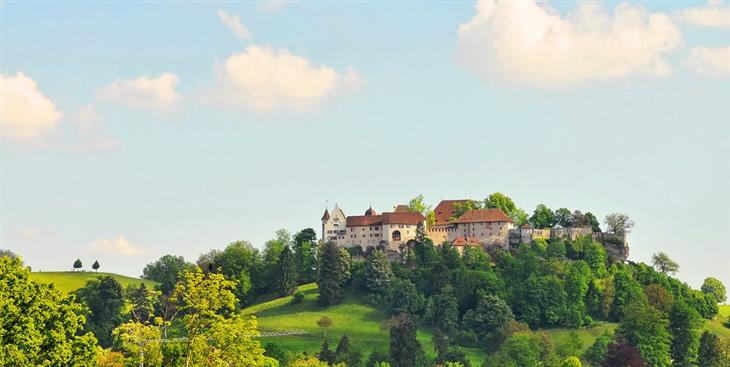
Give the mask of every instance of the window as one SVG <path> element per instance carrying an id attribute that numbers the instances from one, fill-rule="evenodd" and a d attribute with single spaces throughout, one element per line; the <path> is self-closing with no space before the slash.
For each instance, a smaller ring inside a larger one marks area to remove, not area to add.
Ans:
<path id="1" fill-rule="evenodd" d="M 397 230 L 392 233 L 392 239 L 395 241 L 400 241 L 401 239 L 401 235 L 400 231 L 397 231 Z"/>

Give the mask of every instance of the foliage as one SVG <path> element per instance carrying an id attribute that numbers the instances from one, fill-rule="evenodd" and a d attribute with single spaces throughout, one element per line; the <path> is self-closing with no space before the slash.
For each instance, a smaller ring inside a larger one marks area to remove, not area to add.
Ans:
<path id="1" fill-rule="evenodd" d="M 582 365 L 578 357 L 572 356 L 570 356 L 561 362 L 560 367 L 582 367 Z"/>
<path id="2" fill-rule="evenodd" d="M 104 276 L 97 279 L 93 279 L 88 281 L 85 287 L 78 289 L 75 293 L 80 301 L 88 307 L 87 320 L 84 331 L 93 333 L 97 337 L 99 344 L 103 347 L 110 347 L 112 340 L 112 332 L 122 321 L 122 317 L 121 313 L 125 301 L 122 287 L 120 283 L 110 276 Z"/>
<path id="3" fill-rule="evenodd" d="M 319 273 L 317 283 L 320 291 L 319 296 L 319 302 L 325 305 L 332 305 L 340 303 L 343 297 L 343 288 L 350 277 L 350 273 L 349 254 L 345 251 L 341 251 L 334 242 L 326 242 L 322 248 L 319 258 Z"/>
<path id="4" fill-rule="evenodd" d="M 723 361 L 728 361 L 728 358 L 724 356 L 719 341 L 718 337 L 706 331 L 701 335 L 700 340 L 698 354 L 698 365 L 701 367 L 719 367 L 728 365 Z"/>
<path id="5" fill-rule="evenodd" d="M 323 329 L 323 337 L 326 338 L 326 333 L 327 329 L 331 327 L 333 324 L 333 322 L 331 318 L 327 316 L 323 316 L 318 320 L 317 321 L 317 325 L 321 328 Z"/>
<path id="6" fill-rule="evenodd" d="M 100 265 L 98 261 L 96 259 L 92 265 L 92 269 L 96 271 L 100 268 Z"/>
<path id="7" fill-rule="evenodd" d="M 10 250 L 6 249 L 0 249 L 0 258 L 4 257 L 8 257 L 12 259 L 18 258 L 17 254 L 16 254 Z"/>
<path id="8" fill-rule="evenodd" d="M 649 284 L 644 290 L 649 305 L 662 312 L 667 313 L 671 310 L 674 303 L 674 300 L 672 295 L 666 291 L 664 287 L 658 284 Z"/>
<path id="9" fill-rule="evenodd" d="M 124 357 L 121 353 L 103 349 L 100 348 L 97 354 L 96 363 L 96 367 L 125 367 L 125 361 Z"/>
<path id="10" fill-rule="evenodd" d="M 393 275 L 390 264 L 383 250 L 374 250 L 368 257 L 365 263 L 364 275 L 365 277 L 365 286 L 371 293 L 383 293 L 388 287 L 389 283 L 393 277 Z"/>
<path id="11" fill-rule="evenodd" d="M 591 346 L 584 352 L 582 357 L 593 366 L 599 366 L 603 360 L 608 350 L 608 346 L 613 340 L 613 336 L 608 333 L 604 333 L 603 335 L 599 336 Z"/>
<path id="12" fill-rule="evenodd" d="M 113 341 L 112 348 L 114 351 L 122 353 L 125 358 L 125 364 L 137 366 L 142 359 L 146 366 L 161 366 L 163 359 L 161 347 L 161 332 L 160 328 L 154 325 L 147 325 L 137 322 L 127 322 L 114 329 L 112 335 Z M 143 355 L 140 355 L 140 346 L 142 346 Z"/>
<path id="13" fill-rule="evenodd" d="M 695 310 L 687 305 L 683 302 L 675 302 L 669 314 L 669 331 L 672 337 L 671 350 L 671 354 L 673 361 L 673 366 L 680 367 L 696 366 L 698 355 L 698 351 L 700 340 L 699 329 L 702 325 L 702 320 L 700 314 Z"/>
<path id="14" fill-rule="evenodd" d="M 495 192 L 487 197 L 484 201 L 484 208 L 496 208 L 500 209 L 512 219 L 518 227 L 526 222 L 526 213 L 521 209 L 517 207 L 511 198 L 499 192 Z"/>
<path id="15" fill-rule="evenodd" d="M 591 270 L 586 263 L 582 261 L 572 263 L 568 266 L 568 270 L 565 281 L 567 311 L 565 317 L 565 325 L 575 328 L 588 324 L 593 320 L 588 316 L 586 306 L 584 300 L 587 294 L 589 281 L 591 276 Z"/>
<path id="16" fill-rule="evenodd" d="M 471 210 L 483 208 L 483 202 L 476 201 L 472 200 L 468 200 L 463 202 L 455 202 L 453 206 L 454 208 L 454 214 L 448 219 L 452 220 L 458 218 L 465 213 Z"/>
<path id="17" fill-rule="evenodd" d="M 529 219 L 529 222 L 533 228 L 540 229 L 548 228 L 552 228 L 555 224 L 555 215 L 553 211 L 543 204 L 538 204 L 532 215 Z"/>
<path id="18" fill-rule="evenodd" d="M 457 301 L 454 295 L 454 288 L 449 285 L 442 289 L 440 293 L 430 297 L 426 305 L 425 318 L 435 326 L 444 332 L 450 335 L 457 326 L 459 313 Z"/>
<path id="19" fill-rule="evenodd" d="M 280 255 L 278 262 L 278 279 L 277 283 L 279 287 L 279 294 L 283 296 L 294 294 L 297 284 L 296 266 L 294 262 L 294 258 L 289 246 L 285 245 Z"/>
<path id="20" fill-rule="evenodd" d="M 392 282 L 390 282 L 385 294 L 385 300 L 391 313 L 391 314 L 408 313 L 416 315 L 421 313 L 425 305 L 425 297 L 417 290 L 415 285 L 410 280 L 406 279 L 394 278 Z"/>
<path id="21" fill-rule="evenodd" d="M 264 355 L 268 357 L 272 358 L 278 361 L 280 366 L 287 366 L 289 363 L 289 355 L 282 347 L 275 343 L 267 343 L 264 347 L 265 350 Z"/>
<path id="22" fill-rule="evenodd" d="M 427 225 L 431 226 L 435 224 L 435 216 L 431 206 L 425 203 L 423 195 L 420 194 L 410 200 L 408 204 L 409 211 L 422 214 L 426 219 Z"/>
<path id="23" fill-rule="evenodd" d="M 679 265 L 674 261 L 664 252 L 655 253 L 652 257 L 652 265 L 660 272 L 664 274 L 675 274 L 679 269 Z"/>
<path id="24" fill-rule="evenodd" d="M 415 367 L 418 356 L 422 353 L 420 344 L 416 339 L 416 322 L 410 314 L 402 313 L 393 318 L 390 330 L 390 358 L 391 362 L 394 367 Z"/>
<path id="25" fill-rule="evenodd" d="M 573 216 L 570 210 L 566 208 L 560 208 L 555 211 L 555 224 L 565 228 L 573 227 L 574 223 L 573 220 Z"/>
<path id="26" fill-rule="evenodd" d="M 671 366 L 670 348 L 671 344 L 671 336 L 667 328 L 668 322 L 664 317 L 662 313 L 642 302 L 636 301 L 627 306 L 624 316 L 619 326 L 617 333 L 628 341 L 632 345 L 636 347 L 643 358 L 649 365 L 658 367 Z"/>
<path id="27" fill-rule="evenodd" d="M 481 298 L 475 308 L 466 312 L 463 318 L 463 322 L 466 327 L 472 330 L 478 335 L 482 335 L 499 332 L 508 322 L 514 320 L 514 316 L 509 306 L 505 301 L 498 297 L 493 295 L 486 295 Z"/>
<path id="28" fill-rule="evenodd" d="M 647 367 L 647 363 L 643 358 L 637 348 L 622 341 L 623 342 L 613 343 L 609 344 L 605 357 L 601 366 L 604 367 L 614 367 L 618 366 L 627 367 Z"/>
<path id="29" fill-rule="evenodd" d="M 35 282 L 28 278 L 30 271 L 24 268 L 20 259 L 6 256 L 0 258 L 0 366 L 32 367 L 37 366 L 67 366 L 90 367 L 95 365 L 96 347 L 97 340 L 92 334 L 78 335 L 86 319 L 80 315 L 82 306 L 74 301 L 74 296 L 64 297 L 52 286 Z"/>
<path id="30" fill-rule="evenodd" d="M 186 262 L 182 256 L 165 255 L 156 261 L 145 266 L 142 278 L 155 281 L 160 283 L 159 287 L 162 292 L 167 294 L 173 290 L 177 282 L 181 279 L 182 273 L 186 270 L 190 270 L 195 266 Z"/>
<path id="31" fill-rule="evenodd" d="M 613 213 L 608 215 L 604 219 L 604 223 L 606 224 L 608 232 L 613 234 L 622 235 L 630 233 L 631 229 L 634 227 L 635 223 L 634 221 L 630 219 L 628 215 L 621 213 Z"/>
<path id="32" fill-rule="evenodd" d="M 707 277 L 704 281 L 701 287 L 701 291 L 706 294 L 713 296 L 717 303 L 724 303 L 727 299 L 726 289 L 720 280 L 712 277 Z"/>
<path id="33" fill-rule="evenodd" d="M 73 268 L 75 269 L 79 269 L 83 267 L 83 265 L 80 259 L 76 259 L 73 264 Z"/>
<path id="34" fill-rule="evenodd" d="M 130 312 L 133 321 L 139 322 L 145 324 L 151 321 L 154 316 L 154 311 L 159 299 L 161 292 L 150 289 L 147 288 L 144 283 L 140 283 L 139 287 L 135 287 L 130 285 L 125 293 L 125 296 L 131 307 Z"/>
<path id="35" fill-rule="evenodd" d="M 294 234 L 293 241 L 294 256 L 300 283 L 307 283 L 315 281 L 317 277 L 317 237 L 315 231 L 311 228 L 306 228 Z"/>
<path id="36" fill-rule="evenodd" d="M 541 359 L 543 352 L 544 345 L 538 341 L 532 333 L 528 332 L 521 332 L 512 335 L 503 343 L 499 351 L 488 358 L 484 365 L 489 366 L 527 367 L 539 366 L 541 363 Z"/>

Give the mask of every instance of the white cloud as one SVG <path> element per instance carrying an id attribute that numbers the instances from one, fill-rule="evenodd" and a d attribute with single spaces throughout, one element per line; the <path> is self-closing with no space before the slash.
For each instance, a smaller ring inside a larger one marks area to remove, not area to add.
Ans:
<path id="1" fill-rule="evenodd" d="M 687 64 L 699 74 L 707 76 L 718 77 L 726 76 L 730 75 L 730 46 L 725 47 L 715 48 L 701 47 L 693 48 L 687 60 Z"/>
<path id="2" fill-rule="evenodd" d="M 625 3 L 618 5 L 612 15 L 597 2 L 582 2 L 572 11 L 563 17 L 550 7 L 532 0 L 497 2 L 493 0 L 484 0 L 477 3 L 475 16 L 468 22 L 461 25 L 458 31 L 458 57 L 471 69 L 486 76 L 547 86 L 573 84 L 593 80 L 602 80 L 628 76 L 633 74 L 655 76 L 668 75 L 672 70 L 663 58 L 664 54 L 677 48 L 682 42 L 680 32 L 667 15 L 660 13 L 648 14 L 645 9 Z"/>
<path id="3" fill-rule="evenodd" d="M 0 128 L 3 137 L 7 137 L 12 139 L 25 140 L 41 136 L 53 130 L 59 123 L 63 115 L 56 105 L 39 90 L 36 82 L 21 71 L 13 75 L 0 74 L 0 99 L 2 106 L 0 114 Z"/>
<path id="4" fill-rule="evenodd" d="M 70 119 L 80 127 L 84 129 L 88 129 L 96 125 L 101 119 L 96 110 L 93 104 L 89 104 L 78 108 L 72 115 Z"/>
<path id="5" fill-rule="evenodd" d="M 688 8 L 677 12 L 676 14 L 679 19 L 683 21 L 697 26 L 719 28 L 730 28 L 730 6 L 724 4 L 720 1 L 715 0 L 711 0 L 704 6 Z"/>
<path id="6" fill-rule="evenodd" d="M 99 97 L 106 100 L 122 103 L 133 108 L 146 109 L 164 112 L 168 111 L 179 101 L 181 97 L 175 89 L 179 81 L 178 77 L 171 73 L 164 73 L 156 77 L 150 77 L 144 76 L 130 80 L 118 80 L 99 91 Z"/>
<path id="7" fill-rule="evenodd" d="M 240 106 L 259 111 L 284 110 L 310 110 L 327 97 L 356 88 L 362 82 L 362 77 L 349 67 L 344 74 L 326 66 L 315 66 L 305 57 L 292 54 L 286 49 L 275 50 L 264 46 L 248 46 L 245 51 L 232 55 L 220 67 L 218 85 L 206 97 L 207 102 Z"/>
<path id="8" fill-rule="evenodd" d="M 89 248 L 95 251 L 114 255 L 129 256 L 134 256 L 142 254 L 143 252 L 140 248 L 130 243 L 127 239 L 122 236 L 117 236 L 116 238 L 99 240 L 94 242 L 89 245 Z"/>
<path id="9" fill-rule="evenodd" d="M 239 16 L 232 16 L 221 10 L 217 10 L 217 15 L 223 24 L 233 32 L 235 36 L 242 39 L 249 40 L 253 37 L 245 26 L 241 24 Z"/>

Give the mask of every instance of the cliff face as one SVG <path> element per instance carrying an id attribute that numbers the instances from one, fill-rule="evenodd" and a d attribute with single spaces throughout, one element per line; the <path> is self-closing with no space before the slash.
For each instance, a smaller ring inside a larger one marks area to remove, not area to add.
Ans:
<path id="1" fill-rule="evenodd" d="M 612 260 L 617 261 L 623 262 L 628 258 L 629 254 L 629 247 L 627 242 L 626 235 L 607 234 L 601 233 L 601 235 L 597 238 L 604 246 L 608 255 L 610 256 Z"/>
<path id="2" fill-rule="evenodd" d="M 552 229 L 513 229 L 509 231 L 508 239 L 510 247 L 515 248 L 522 243 L 530 243 L 536 238 L 570 238 L 574 240 L 580 236 L 591 235 L 597 241 L 603 244 L 607 254 L 612 261 L 621 262 L 625 261 L 629 255 L 629 248 L 625 234 L 621 235 L 608 233 L 597 232 L 593 232 L 588 228 L 554 228 Z"/>

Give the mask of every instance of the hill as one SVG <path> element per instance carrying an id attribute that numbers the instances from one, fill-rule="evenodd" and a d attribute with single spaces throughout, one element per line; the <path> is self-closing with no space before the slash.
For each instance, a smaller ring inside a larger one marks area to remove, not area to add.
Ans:
<path id="1" fill-rule="evenodd" d="M 723 323 L 727 320 L 730 315 L 730 305 L 726 304 L 722 305 L 719 305 L 719 312 L 717 316 L 712 320 L 706 320 L 704 326 L 705 330 L 709 331 L 709 332 L 721 337 L 730 338 L 730 328 L 724 326 Z"/>
<path id="2" fill-rule="evenodd" d="M 31 272 L 30 279 L 40 282 L 54 284 L 57 289 L 64 293 L 69 293 L 84 286 L 88 280 L 103 276 L 111 276 L 117 280 L 124 288 L 131 284 L 138 284 L 144 282 L 149 287 L 153 287 L 158 283 L 151 281 L 111 273 L 95 272 Z"/>
<path id="3" fill-rule="evenodd" d="M 323 338 L 323 331 L 317 326 L 316 321 L 325 315 L 333 319 L 333 325 L 327 332 L 327 339 L 331 348 L 335 348 L 337 342 L 342 335 L 348 335 L 351 345 L 360 349 L 365 359 L 372 350 L 388 351 L 388 331 L 380 328 L 388 318 L 385 312 L 365 303 L 361 294 L 354 292 L 348 292 L 343 302 L 337 306 L 324 307 L 317 304 L 318 291 L 316 284 L 305 284 L 297 289 L 305 295 L 304 300 L 297 304 L 291 303 L 293 297 L 274 298 L 270 296 L 243 310 L 243 314 L 257 316 L 260 330 L 281 330 L 304 329 L 308 334 L 301 336 L 269 337 L 262 338 L 262 344 L 273 342 L 288 351 L 313 353 L 320 349 Z M 556 345 L 566 340 L 572 331 L 575 331 L 582 343 L 582 349 L 589 347 L 597 337 L 607 330 L 615 329 L 615 324 L 603 323 L 592 328 L 575 330 L 560 328 L 545 330 Z M 421 323 L 418 327 L 418 340 L 428 355 L 433 357 L 432 330 Z M 475 348 L 463 348 L 473 365 L 480 365 L 486 356 L 485 351 Z"/>

